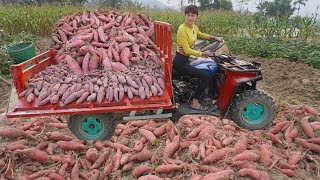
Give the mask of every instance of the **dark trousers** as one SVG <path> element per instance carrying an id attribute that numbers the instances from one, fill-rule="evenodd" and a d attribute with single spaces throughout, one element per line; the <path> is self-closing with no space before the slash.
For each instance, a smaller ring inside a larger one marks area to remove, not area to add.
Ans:
<path id="1" fill-rule="evenodd" d="M 189 59 L 189 57 L 187 56 L 185 56 L 177 52 L 175 57 L 173 61 L 173 67 L 179 74 L 183 75 L 187 75 L 191 77 L 200 79 L 200 82 L 194 96 L 195 99 L 199 99 L 202 94 L 204 91 L 208 86 L 209 81 L 210 77 L 207 73 L 192 66 L 188 63 Z"/>

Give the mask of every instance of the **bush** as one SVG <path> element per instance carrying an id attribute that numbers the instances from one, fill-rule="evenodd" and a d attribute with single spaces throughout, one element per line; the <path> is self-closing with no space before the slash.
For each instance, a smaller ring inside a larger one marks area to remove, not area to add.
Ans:
<path id="1" fill-rule="evenodd" d="M 261 57 L 270 59 L 275 58 L 282 58 L 287 59 L 290 61 L 298 62 L 302 63 L 306 63 L 316 68 L 320 68 L 320 48 L 318 44 L 310 43 L 300 40 L 295 40 L 287 41 L 271 38 L 273 39 L 259 38 L 237 37 L 226 37 L 226 42 L 229 48 L 233 54 L 240 54 L 247 55 L 250 57 Z"/>

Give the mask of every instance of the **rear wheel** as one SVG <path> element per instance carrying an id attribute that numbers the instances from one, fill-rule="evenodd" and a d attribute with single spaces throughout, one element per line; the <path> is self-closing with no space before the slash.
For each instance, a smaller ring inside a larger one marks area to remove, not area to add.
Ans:
<path id="1" fill-rule="evenodd" d="M 234 99 L 229 111 L 229 115 L 233 121 L 242 127 L 250 130 L 261 129 L 265 127 L 272 122 L 275 116 L 275 107 L 274 102 L 272 98 L 266 94 L 257 90 L 248 90 L 243 92 L 238 96 Z"/>
<path id="2" fill-rule="evenodd" d="M 94 114 L 90 115 L 88 114 L 86 115 L 72 115 L 69 120 L 68 125 L 69 128 L 72 133 L 78 138 L 82 140 L 106 140 L 110 138 L 113 134 L 114 133 L 115 123 L 112 119 L 112 114 Z"/>

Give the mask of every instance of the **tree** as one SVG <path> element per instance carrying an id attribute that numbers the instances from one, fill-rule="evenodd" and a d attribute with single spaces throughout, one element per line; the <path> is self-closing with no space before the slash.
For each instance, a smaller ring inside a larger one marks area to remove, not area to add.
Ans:
<path id="1" fill-rule="evenodd" d="M 236 0 L 240 5 L 240 14 L 242 12 L 243 6 L 244 5 L 248 5 L 248 4 L 250 0 Z"/>
<path id="2" fill-rule="evenodd" d="M 227 10 L 232 10 L 232 4 L 231 0 L 199 0 L 200 5 L 200 9 L 203 10 L 216 10 L 220 9 Z"/>
<path id="3" fill-rule="evenodd" d="M 103 7 L 109 7 L 118 9 L 123 5 L 125 5 L 127 1 L 130 1 L 128 0 L 92 0 L 90 1 L 94 4 L 96 4 Z"/>
<path id="4" fill-rule="evenodd" d="M 194 6 L 196 4 L 196 0 L 188 0 L 188 3 L 192 3 Z"/>
<path id="5" fill-rule="evenodd" d="M 232 10 L 232 2 L 229 0 L 220 0 L 220 8 L 226 10 Z"/>
<path id="6" fill-rule="evenodd" d="M 297 0 L 293 3 L 295 7 L 297 5 L 299 6 L 296 8 L 298 11 L 298 16 L 299 14 L 301 5 L 305 6 L 307 1 L 309 0 Z"/>
<path id="7" fill-rule="evenodd" d="M 274 2 L 270 2 L 266 1 L 260 3 L 257 7 L 257 8 L 262 15 L 270 17 L 290 16 L 292 15 L 295 9 L 295 8 L 291 6 L 291 4 L 292 0 L 275 0 Z"/>

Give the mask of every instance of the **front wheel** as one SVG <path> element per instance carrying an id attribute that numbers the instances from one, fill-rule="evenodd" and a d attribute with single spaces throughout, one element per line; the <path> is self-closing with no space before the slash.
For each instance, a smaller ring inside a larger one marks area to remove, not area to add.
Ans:
<path id="1" fill-rule="evenodd" d="M 68 122 L 68 126 L 70 130 L 75 136 L 81 140 L 107 140 L 113 135 L 115 126 L 115 122 L 113 121 L 112 114 L 88 114 L 84 115 L 72 115 L 69 120 Z"/>
<path id="2" fill-rule="evenodd" d="M 249 130 L 262 129 L 274 120 L 275 114 L 275 106 L 274 102 L 272 98 L 266 94 L 260 91 L 256 90 L 248 90 L 243 92 L 238 96 L 234 98 L 231 106 L 229 111 L 229 115 L 234 122 L 240 126 Z"/>

